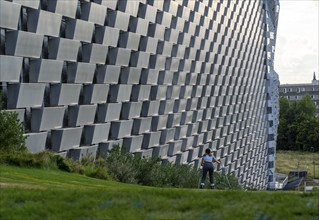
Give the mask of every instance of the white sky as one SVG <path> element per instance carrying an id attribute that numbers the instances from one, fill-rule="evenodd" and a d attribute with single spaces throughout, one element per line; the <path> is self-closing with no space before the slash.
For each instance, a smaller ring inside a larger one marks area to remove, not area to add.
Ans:
<path id="1" fill-rule="evenodd" d="M 278 73 L 281 84 L 290 83 L 310 83 L 313 77 L 313 72 L 316 72 L 317 79 L 319 79 L 319 57 L 318 53 L 319 49 L 319 0 L 280 0 L 280 9 L 278 26 L 277 31 L 277 36 L 275 58 L 274 64 L 276 73 Z"/>

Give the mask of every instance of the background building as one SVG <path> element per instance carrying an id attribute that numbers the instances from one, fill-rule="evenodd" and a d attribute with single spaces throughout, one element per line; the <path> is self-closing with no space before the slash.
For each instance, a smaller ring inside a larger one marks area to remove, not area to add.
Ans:
<path id="1" fill-rule="evenodd" d="M 280 97 L 283 97 L 288 99 L 289 100 L 299 100 L 305 95 L 310 95 L 316 106 L 317 111 L 316 114 L 318 118 L 319 116 L 319 80 L 316 79 L 316 75 L 314 71 L 313 75 L 313 79 L 311 83 L 293 84 L 284 84 L 280 85 Z"/>
<path id="2" fill-rule="evenodd" d="M 141 156 L 160 156 L 164 162 L 191 163 L 198 167 L 200 158 L 205 148 L 213 148 L 228 172 L 236 175 L 243 186 L 260 189 L 272 188 L 274 167 L 275 144 L 278 112 L 278 77 L 273 68 L 273 61 L 279 5 L 277 0 L 244 1 L 240 0 L 224 1 L 183 1 L 137 0 L 133 1 L 115 0 L 31 0 L 0 0 L 0 29 L 1 89 L 4 94 L 7 110 L 17 112 L 25 127 L 28 148 L 34 152 L 50 149 L 62 155 L 78 159 L 86 155 L 94 156 L 98 153 L 104 153 L 117 143 L 121 144 L 125 150 Z"/>

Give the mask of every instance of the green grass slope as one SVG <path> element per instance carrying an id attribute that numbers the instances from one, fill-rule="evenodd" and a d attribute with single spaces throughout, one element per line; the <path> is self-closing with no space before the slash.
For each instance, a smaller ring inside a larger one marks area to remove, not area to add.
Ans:
<path id="1" fill-rule="evenodd" d="M 236 191 L 230 190 L 224 191 L 214 190 L 158 188 L 126 184 L 110 181 L 99 180 L 80 175 L 57 171 L 22 168 L 0 165 L 0 219 L 74 219 L 78 220 L 101 219 L 201 219 L 298 219 L 319 219 L 319 193 L 283 192 L 251 191 Z"/>
<path id="2" fill-rule="evenodd" d="M 305 170 L 309 171 L 308 172 L 308 177 L 310 178 L 314 178 L 319 179 L 319 153 L 308 152 L 290 151 L 280 151 L 280 150 L 276 152 L 276 172 L 283 173 L 287 175 L 288 175 L 290 171 Z"/>

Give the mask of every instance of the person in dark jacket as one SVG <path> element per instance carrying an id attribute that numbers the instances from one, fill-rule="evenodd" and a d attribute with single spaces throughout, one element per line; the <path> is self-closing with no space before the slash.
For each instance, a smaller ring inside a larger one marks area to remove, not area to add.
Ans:
<path id="1" fill-rule="evenodd" d="M 214 189 L 214 179 L 213 175 L 214 167 L 213 162 L 221 163 L 220 159 L 216 159 L 212 152 L 208 147 L 205 151 L 205 155 L 203 155 L 201 163 L 201 166 L 203 166 L 203 170 L 201 179 L 200 186 L 201 189 L 204 188 L 206 179 L 207 173 L 209 173 L 210 187 L 212 189 Z"/>

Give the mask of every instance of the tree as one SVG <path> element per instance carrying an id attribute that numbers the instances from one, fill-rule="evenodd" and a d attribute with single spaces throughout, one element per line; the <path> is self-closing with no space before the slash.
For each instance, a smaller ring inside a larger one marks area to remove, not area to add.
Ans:
<path id="1" fill-rule="evenodd" d="M 296 110 L 298 114 L 299 118 L 297 119 L 302 120 L 308 119 L 315 118 L 316 114 L 316 108 L 315 103 L 314 103 L 309 95 L 305 95 L 307 96 L 303 96 L 301 100 L 293 103 L 297 104 L 296 105 Z"/>
<path id="2" fill-rule="evenodd" d="M 285 150 L 301 150 L 310 151 L 313 146 L 315 151 L 319 151 L 319 118 L 316 118 L 316 107 L 310 96 L 306 94 L 301 100 L 297 101 L 290 101 L 284 98 L 280 98 L 280 111 L 278 132 L 277 143 L 277 148 Z"/>
<path id="3" fill-rule="evenodd" d="M 23 135 L 23 127 L 22 123 L 18 120 L 17 113 L 13 112 L 9 112 L 2 110 L 3 105 L 2 98 L 2 93 L 0 93 L 0 146 L 0 150 L 11 151 L 23 149 L 25 149 L 25 139 L 26 139 Z"/>
<path id="4" fill-rule="evenodd" d="M 312 118 L 310 119 L 304 119 L 306 120 L 300 122 L 299 125 L 296 140 L 296 146 L 297 150 L 310 151 L 311 151 L 312 147 L 316 148 L 317 145 L 317 149 L 318 151 L 319 139 L 319 118 Z"/>

